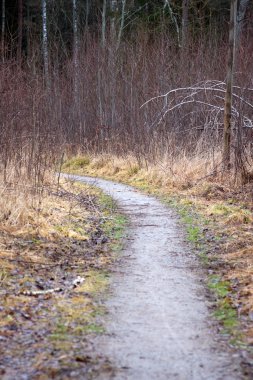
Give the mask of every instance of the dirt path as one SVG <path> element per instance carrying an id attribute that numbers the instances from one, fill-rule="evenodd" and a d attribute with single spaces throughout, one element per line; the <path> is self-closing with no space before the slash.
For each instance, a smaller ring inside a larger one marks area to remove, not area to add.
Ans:
<path id="1" fill-rule="evenodd" d="M 107 356 L 117 369 L 115 375 L 103 373 L 100 378 L 104 380 L 112 378 L 116 379 L 139 380 L 165 379 L 194 380 L 206 379 L 210 380 L 241 379 L 239 360 L 237 355 L 227 350 L 220 341 L 210 320 L 210 314 L 207 307 L 201 282 L 201 269 L 198 269 L 198 261 L 185 242 L 185 237 L 176 215 L 154 198 L 140 193 L 130 187 L 108 181 L 77 176 L 71 176 L 76 180 L 88 182 L 99 187 L 112 196 L 129 217 L 131 224 L 128 235 L 128 243 L 112 281 L 112 295 L 106 303 L 109 311 L 106 322 L 107 334 L 99 338 L 97 342 L 100 351 Z"/>

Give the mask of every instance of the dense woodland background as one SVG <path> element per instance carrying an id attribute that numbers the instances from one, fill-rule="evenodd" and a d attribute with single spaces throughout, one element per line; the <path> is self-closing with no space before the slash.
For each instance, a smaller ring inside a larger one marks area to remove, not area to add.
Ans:
<path id="1" fill-rule="evenodd" d="M 35 186 L 40 185 L 49 166 L 57 169 L 63 154 L 70 155 L 78 152 L 111 153 L 123 156 L 131 153 L 142 163 L 159 162 L 163 157 L 167 157 L 173 175 L 173 162 L 184 155 L 190 160 L 196 156 L 205 159 L 210 173 L 219 173 L 222 166 L 222 149 L 224 114 L 224 98 L 226 90 L 229 26 L 231 1 L 237 5 L 236 20 L 235 61 L 232 112 L 231 160 L 234 180 L 250 181 L 253 149 L 253 2 L 249 0 L 167 0 L 160 1 L 126 0 L 1 0 L 0 122 L 0 148 L 1 171 L 4 181 L 17 181 L 23 176 L 28 176 Z"/>

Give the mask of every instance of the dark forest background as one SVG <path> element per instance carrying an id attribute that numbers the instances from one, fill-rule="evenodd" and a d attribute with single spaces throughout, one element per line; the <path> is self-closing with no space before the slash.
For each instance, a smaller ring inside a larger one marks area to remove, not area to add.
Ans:
<path id="1" fill-rule="evenodd" d="M 231 0 L 165 0 L 161 1 L 129 0 L 86 1 L 82 0 L 1 0 L 0 122 L 0 147 L 1 171 L 6 182 L 10 175 L 17 180 L 23 175 L 28 176 L 36 185 L 42 182 L 47 166 L 56 166 L 63 154 L 70 155 L 82 152 L 101 153 L 111 153 L 121 155 L 133 154 L 139 161 L 156 162 L 165 156 L 175 161 L 180 155 L 207 157 L 215 169 L 221 164 L 221 158 L 224 109 L 224 97 L 226 86 L 229 25 Z M 253 127 L 253 64 L 253 5 L 251 0 L 237 1 L 236 64 L 234 75 L 234 94 L 232 112 L 232 163 L 236 172 L 250 173 L 251 168 Z"/>

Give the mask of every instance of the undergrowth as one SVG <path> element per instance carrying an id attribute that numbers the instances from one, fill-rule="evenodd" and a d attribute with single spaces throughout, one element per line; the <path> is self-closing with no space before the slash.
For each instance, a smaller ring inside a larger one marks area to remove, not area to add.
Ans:
<path id="1" fill-rule="evenodd" d="M 99 190 L 89 186 L 64 181 L 60 186 L 50 187 L 44 194 L 40 204 L 40 209 L 32 208 L 32 198 L 27 200 L 24 219 L 7 219 L 0 223 L 0 268 L 1 300 L 0 304 L 1 330 L 0 350 L 4 344 L 2 359 L 3 367 L 0 363 L 0 374 L 5 373 L 11 359 L 13 367 L 19 367 L 19 373 L 35 371 L 51 378 L 52 374 L 59 376 L 64 362 L 68 369 L 79 368 L 86 370 L 93 364 L 89 362 L 89 336 L 105 332 L 101 318 L 106 311 L 101 305 L 100 299 L 105 297 L 110 278 L 110 266 L 118 256 L 122 243 L 126 219 L 117 211 L 115 202 Z M 72 283 L 77 277 L 84 281 L 73 288 Z M 43 290 L 59 289 L 49 294 L 43 294 Z M 25 345 L 28 330 L 31 344 Z M 41 336 L 39 342 L 36 333 L 41 330 Z M 11 332 L 16 331 L 14 340 Z M 37 295 L 37 292 L 42 290 L 42 295 Z M 25 348 L 20 352 L 20 346 Z"/>

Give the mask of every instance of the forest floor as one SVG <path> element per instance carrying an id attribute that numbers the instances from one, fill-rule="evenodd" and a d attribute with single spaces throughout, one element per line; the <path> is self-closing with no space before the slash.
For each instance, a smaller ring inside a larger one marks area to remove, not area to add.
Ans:
<path id="1" fill-rule="evenodd" d="M 203 267 L 207 273 L 206 286 L 212 299 L 213 313 L 220 323 L 220 332 L 229 337 L 230 343 L 237 347 L 241 353 L 246 366 L 252 370 L 253 334 L 253 281 L 253 216 L 252 189 L 251 185 L 236 189 L 216 180 L 211 178 L 194 183 L 185 182 L 177 183 L 166 179 L 169 177 L 156 168 L 143 168 L 132 158 L 121 159 L 110 156 L 99 156 L 97 157 L 76 157 L 65 163 L 64 171 L 84 175 L 97 176 L 130 184 L 150 194 L 154 194 L 171 207 L 175 207 L 187 229 L 188 239 L 196 248 Z"/>
<path id="2" fill-rule="evenodd" d="M 0 227 L 0 296 L 0 377 L 5 380 L 22 379 L 53 379 L 86 378 L 98 368 L 110 366 L 105 360 L 94 353 L 94 336 L 103 332 L 102 317 L 106 312 L 100 297 L 107 288 L 109 279 L 108 272 L 110 265 L 114 262 L 119 245 L 125 219 L 116 212 L 114 204 L 111 199 L 90 186 L 66 183 L 57 188 L 48 188 L 40 199 L 26 209 L 21 221 L 9 223 L 8 219 L 19 207 L 14 205 L 2 221 Z M 5 203 L 11 196 L 11 191 L 5 191 Z"/>

